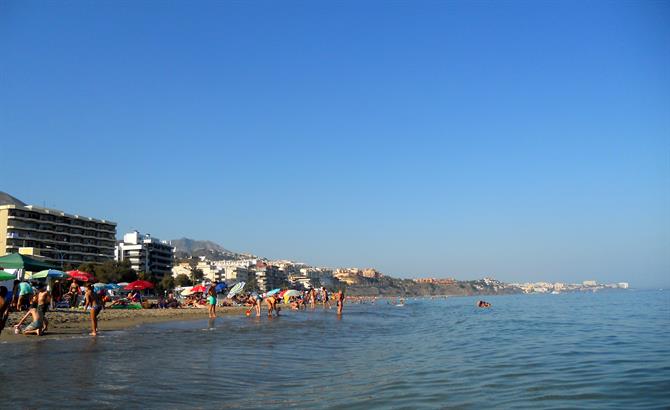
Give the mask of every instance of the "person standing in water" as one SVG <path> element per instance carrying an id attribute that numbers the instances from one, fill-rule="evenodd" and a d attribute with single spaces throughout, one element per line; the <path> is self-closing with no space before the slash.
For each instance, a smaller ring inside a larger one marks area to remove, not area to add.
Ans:
<path id="1" fill-rule="evenodd" d="M 312 310 L 313 309 L 315 309 L 315 306 L 317 297 L 317 293 L 315 288 L 312 288 L 309 293 L 310 297 L 310 302 Z"/>
<path id="2" fill-rule="evenodd" d="M 98 316 L 103 307 L 102 303 L 98 294 L 95 292 L 92 284 L 88 284 L 85 296 L 85 304 L 84 309 L 91 308 L 90 315 L 91 319 L 92 331 L 90 334 L 92 336 L 97 336 L 98 330 Z"/>
<path id="3" fill-rule="evenodd" d="M 276 313 L 278 317 L 279 315 L 279 309 L 277 306 L 277 302 L 278 300 L 276 295 L 272 295 L 266 298 L 266 303 L 268 307 L 268 317 L 272 317 L 272 313 L 273 309 Z"/>
<path id="4" fill-rule="evenodd" d="M 339 290 L 336 294 L 335 299 L 336 297 L 337 307 L 337 314 L 341 316 L 343 308 L 344 300 L 344 292 L 343 290 Z"/>
<path id="5" fill-rule="evenodd" d="M 212 283 L 208 290 L 207 302 L 209 306 L 209 318 L 216 318 L 216 303 L 217 299 L 216 294 L 216 283 Z"/>
<path id="6" fill-rule="evenodd" d="M 38 287 L 37 304 L 37 308 L 40 312 L 42 316 L 43 320 L 43 324 L 42 333 L 47 333 L 49 323 L 46 317 L 47 312 L 51 302 L 51 297 L 50 293 L 46 290 L 46 285 L 43 284 Z"/>
<path id="7" fill-rule="evenodd" d="M 327 289 L 324 287 L 322 287 L 322 303 L 325 310 L 326 306 L 327 305 L 330 310 L 331 307 L 329 299 L 329 295 Z"/>

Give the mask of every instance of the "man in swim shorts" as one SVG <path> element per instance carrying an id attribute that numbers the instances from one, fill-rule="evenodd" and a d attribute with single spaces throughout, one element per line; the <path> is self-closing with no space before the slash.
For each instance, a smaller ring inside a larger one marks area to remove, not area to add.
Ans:
<path id="1" fill-rule="evenodd" d="M 48 310 L 51 300 L 51 296 L 47 290 L 46 285 L 42 284 L 38 287 L 37 304 L 37 309 L 40 310 L 43 320 L 43 324 L 42 333 L 46 333 L 48 329 L 48 321 L 46 317 L 46 313 Z"/>
<path id="2" fill-rule="evenodd" d="M 344 300 L 344 290 L 340 290 L 336 293 L 335 297 L 337 302 L 337 314 L 341 316 L 343 308 Z"/>
<path id="3" fill-rule="evenodd" d="M 207 300 L 209 312 L 209 318 L 216 318 L 216 300 L 217 302 L 215 286 L 216 288 L 216 282 L 212 283 L 208 290 L 207 295 L 208 293 Z"/>
<path id="4" fill-rule="evenodd" d="M 30 308 L 27 312 L 15 327 L 17 329 L 21 329 L 21 327 L 28 317 L 32 315 L 32 322 L 24 328 L 20 330 L 22 334 L 26 335 L 31 334 L 35 334 L 39 336 L 42 334 L 43 318 L 41 312 L 36 308 Z"/>

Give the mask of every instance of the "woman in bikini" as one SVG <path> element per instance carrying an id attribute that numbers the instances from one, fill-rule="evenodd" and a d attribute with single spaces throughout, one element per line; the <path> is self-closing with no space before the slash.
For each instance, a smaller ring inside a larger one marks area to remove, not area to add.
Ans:
<path id="1" fill-rule="evenodd" d="M 98 332 L 98 328 L 97 326 L 98 320 L 98 316 L 100 312 L 103 308 L 102 302 L 100 300 L 99 295 L 95 292 L 92 284 L 88 284 L 85 296 L 85 304 L 84 309 L 91 308 L 90 312 L 92 329 L 91 336 L 96 336 Z"/>

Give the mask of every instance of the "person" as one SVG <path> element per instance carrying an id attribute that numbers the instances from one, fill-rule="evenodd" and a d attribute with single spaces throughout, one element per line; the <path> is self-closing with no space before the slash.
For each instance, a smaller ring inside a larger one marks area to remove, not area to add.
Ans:
<path id="1" fill-rule="evenodd" d="M 316 300 L 317 296 L 317 293 L 315 288 L 312 288 L 309 293 L 310 295 L 310 300 L 311 308 L 314 309 L 315 309 Z"/>
<path id="2" fill-rule="evenodd" d="M 21 280 L 14 280 L 11 295 L 11 300 L 10 307 L 17 311 L 18 311 L 19 288 L 20 281 Z"/>
<path id="3" fill-rule="evenodd" d="M 251 305 L 255 310 L 256 314 L 256 317 L 260 317 L 261 311 L 262 298 L 255 292 L 253 292 L 249 297 L 247 301 L 247 303 Z"/>
<path id="4" fill-rule="evenodd" d="M 279 315 L 279 309 L 277 306 L 277 296 L 273 295 L 266 298 L 266 303 L 268 307 L 268 316 L 271 317 L 272 313 L 273 309 L 276 313 L 278 317 Z"/>
<path id="5" fill-rule="evenodd" d="M 24 307 L 28 307 L 31 299 L 33 295 L 33 290 L 31 285 L 27 282 L 24 281 L 19 283 L 18 294 L 19 295 L 17 305 L 17 310 L 22 311 Z"/>
<path id="6" fill-rule="evenodd" d="M 92 284 L 88 284 L 85 296 L 85 302 L 84 309 L 91 308 L 90 313 L 92 329 L 91 336 L 97 336 L 98 330 L 98 316 L 103 307 L 98 294 L 94 290 Z"/>
<path id="7" fill-rule="evenodd" d="M 36 307 L 31 307 L 28 311 L 22 318 L 15 327 L 20 332 L 25 335 L 31 334 L 35 334 L 39 336 L 42 334 L 43 318 L 40 311 Z M 32 316 L 32 322 L 22 329 L 20 328 L 29 316 Z"/>
<path id="8" fill-rule="evenodd" d="M 73 278 L 69 288 L 68 294 L 70 298 L 70 307 L 77 307 L 78 305 L 78 297 L 80 290 L 78 285 L 74 279 Z"/>
<path id="9" fill-rule="evenodd" d="M 49 308 L 51 301 L 51 296 L 47 290 L 45 285 L 41 284 L 38 288 L 37 301 L 37 309 L 40 310 L 43 319 L 43 323 L 42 334 L 47 333 L 49 323 L 46 317 L 46 314 Z"/>
<path id="10" fill-rule="evenodd" d="M 476 305 L 480 308 L 487 308 L 491 307 L 491 304 L 482 300 L 479 300 L 478 304 Z"/>
<path id="11" fill-rule="evenodd" d="M 208 296 L 207 297 L 207 302 L 209 306 L 209 317 L 212 318 L 216 318 L 216 302 L 217 300 L 215 286 L 216 288 L 216 283 L 212 283 L 207 292 Z"/>
<path id="12" fill-rule="evenodd" d="M 0 335 L 4 329 L 8 316 L 10 306 L 12 302 L 7 300 L 8 290 L 5 286 L 0 286 Z"/>
<path id="13" fill-rule="evenodd" d="M 128 296 L 128 299 L 133 302 L 141 302 L 141 296 L 138 290 L 132 290 Z"/>
<path id="14" fill-rule="evenodd" d="M 337 293 L 336 295 L 337 307 L 337 314 L 340 315 L 342 314 L 343 307 L 344 301 L 344 291 L 340 289 Z"/>
<path id="15" fill-rule="evenodd" d="M 322 287 L 322 303 L 325 310 L 326 304 L 330 310 L 331 307 L 328 293 L 328 292 L 326 288 L 324 287 Z"/>

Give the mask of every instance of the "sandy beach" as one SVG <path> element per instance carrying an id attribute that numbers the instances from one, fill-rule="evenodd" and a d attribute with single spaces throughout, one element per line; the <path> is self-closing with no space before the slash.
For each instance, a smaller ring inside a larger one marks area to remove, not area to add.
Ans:
<path id="1" fill-rule="evenodd" d="M 171 321 L 200 320 L 208 319 L 206 308 L 181 308 L 177 309 L 104 309 L 98 317 L 100 332 L 130 328 L 145 324 Z M 56 309 L 48 312 L 49 329 L 46 335 L 41 336 L 14 334 L 13 326 L 17 323 L 25 312 L 17 312 L 11 313 L 4 329 L 0 335 L 0 342 L 26 342 L 43 340 L 53 338 L 63 338 L 63 336 L 76 336 L 87 335 L 90 331 L 90 314 L 82 309 Z M 217 307 L 217 316 L 238 315 L 243 315 L 248 307 Z"/>

